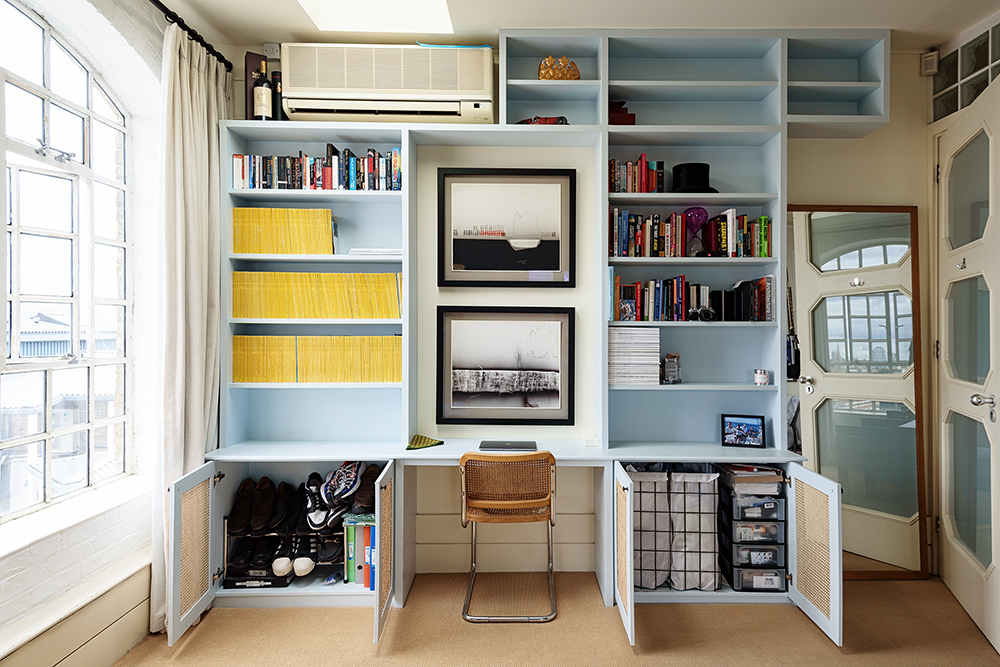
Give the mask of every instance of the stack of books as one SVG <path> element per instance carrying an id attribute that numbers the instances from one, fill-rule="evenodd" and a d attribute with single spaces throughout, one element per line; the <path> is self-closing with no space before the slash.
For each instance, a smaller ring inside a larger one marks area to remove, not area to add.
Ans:
<path id="1" fill-rule="evenodd" d="M 654 328 L 626 327 L 609 327 L 608 378 L 609 385 L 625 386 L 646 385 L 659 385 L 659 330 Z"/>
<path id="2" fill-rule="evenodd" d="M 296 382 L 351 383 L 401 382 L 402 336 L 249 336 L 233 335 L 233 382 L 260 383 L 292 383 Z"/>
<path id="3" fill-rule="evenodd" d="M 233 253 L 283 254 L 334 254 L 333 219 L 330 209 L 237 208 L 233 208 Z"/>
<path id="4" fill-rule="evenodd" d="M 347 319 L 399 319 L 402 281 L 401 273 L 317 273 L 295 272 L 257 272 L 235 271 L 233 275 L 233 318 Z"/>
<path id="5" fill-rule="evenodd" d="M 715 463 L 715 468 L 719 473 L 719 479 L 726 488 L 737 494 L 770 495 L 780 495 L 782 490 L 781 486 L 784 480 L 784 472 L 779 468 L 769 466 L 728 463 Z"/>

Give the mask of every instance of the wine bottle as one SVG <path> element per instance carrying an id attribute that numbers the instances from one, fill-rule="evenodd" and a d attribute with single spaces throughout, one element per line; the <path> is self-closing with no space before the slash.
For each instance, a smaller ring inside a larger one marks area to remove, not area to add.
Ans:
<path id="1" fill-rule="evenodd" d="M 270 120 L 272 117 L 272 91 L 270 82 L 267 76 L 266 67 L 266 60 L 261 60 L 260 71 L 258 78 L 254 81 L 253 96 L 254 103 L 253 118 L 256 120 Z"/>
<path id="2" fill-rule="evenodd" d="M 281 70 L 272 71 L 271 76 L 273 108 L 272 120 L 288 120 L 287 116 L 284 111 L 282 101 L 282 91 Z"/>

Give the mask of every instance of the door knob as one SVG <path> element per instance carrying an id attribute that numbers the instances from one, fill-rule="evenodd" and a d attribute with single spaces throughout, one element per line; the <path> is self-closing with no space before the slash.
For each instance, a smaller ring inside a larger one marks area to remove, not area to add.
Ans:
<path id="1" fill-rule="evenodd" d="M 991 407 L 996 407 L 996 403 L 995 396 L 991 394 L 988 398 L 979 394 L 974 394 L 970 397 L 970 401 L 973 406 L 979 407 L 985 405 Z"/>
<path id="2" fill-rule="evenodd" d="M 813 382 L 813 378 L 810 376 L 800 376 L 797 381 L 801 384 L 807 385 L 811 385 Z"/>

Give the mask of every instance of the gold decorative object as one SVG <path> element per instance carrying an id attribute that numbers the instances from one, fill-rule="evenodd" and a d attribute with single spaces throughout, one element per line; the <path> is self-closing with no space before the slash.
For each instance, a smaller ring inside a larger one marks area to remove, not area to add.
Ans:
<path id="1" fill-rule="evenodd" d="M 541 60 L 538 71 L 538 78 L 541 80 L 579 80 L 581 77 L 577 65 L 566 57 L 562 56 L 557 59 L 550 55 Z"/>

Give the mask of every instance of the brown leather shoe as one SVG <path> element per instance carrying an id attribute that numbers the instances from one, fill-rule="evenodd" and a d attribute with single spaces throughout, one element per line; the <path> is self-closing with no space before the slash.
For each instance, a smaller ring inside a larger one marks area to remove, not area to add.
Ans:
<path id="1" fill-rule="evenodd" d="M 235 501 L 228 518 L 228 529 L 230 534 L 235 535 L 246 534 L 249 530 L 252 504 L 253 500 L 255 484 L 254 480 L 248 477 L 242 481 L 237 492 Z"/>
<path id="2" fill-rule="evenodd" d="M 253 492 L 253 500 L 250 513 L 250 527 L 251 531 L 258 534 L 266 531 L 269 522 L 275 511 L 277 497 L 275 486 L 268 477 L 264 476 L 257 482 Z"/>
<path id="3" fill-rule="evenodd" d="M 354 514 L 367 514 L 374 511 L 376 491 L 376 481 L 381 472 L 379 466 L 373 463 L 368 465 L 362 475 L 359 487 L 354 497 L 354 501 L 351 511 Z"/>

